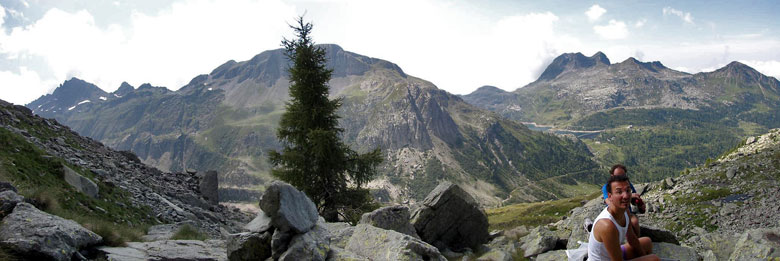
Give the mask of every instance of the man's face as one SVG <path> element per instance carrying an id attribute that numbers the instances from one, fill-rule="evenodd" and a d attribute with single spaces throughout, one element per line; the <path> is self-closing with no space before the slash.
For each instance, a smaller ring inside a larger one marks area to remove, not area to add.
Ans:
<path id="1" fill-rule="evenodd" d="M 616 168 L 613 172 L 612 174 L 613 176 L 620 175 L 624 175 L 627 173 L 621 168 Z"/>
<path id="2" fill-rule="evenodd" d="M 616 181 L 611 183 L 611 191 L 609 194 L 609 199 L 612 205 L 616 206 L 620 209 L 628 208 L 630 202 L 631 196 L 630 186 L 628 181 Z"/>

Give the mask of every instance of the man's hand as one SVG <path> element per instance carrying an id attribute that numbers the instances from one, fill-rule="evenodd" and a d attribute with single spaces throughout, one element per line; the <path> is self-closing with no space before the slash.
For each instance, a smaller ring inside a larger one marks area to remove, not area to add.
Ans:
<path id="1" fill-rule="evenodd" d="M 633 199 L 634 197 L 638 201 L 636 205 L 637 205 L 639 212 L 640 213 L 644 214 L 646 211 L 646 205 L 638 193 L 633 193 L 632 196 Z"/>

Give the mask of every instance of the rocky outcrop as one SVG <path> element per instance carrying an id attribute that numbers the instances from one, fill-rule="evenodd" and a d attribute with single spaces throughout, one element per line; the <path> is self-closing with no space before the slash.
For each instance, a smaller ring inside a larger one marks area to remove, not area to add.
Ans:
<path id="1" fill-rule="evenodd" d="M 75 171 L 68 167 L 64 165 L 62 165 L 64 180 L 79 192 L 83 193 L 93 198 L 97 198 L 98 196 L 99 190 L 98 186 L 94 182 L 87 178 L 79 174 Z"/>
<path id="2" fill-rule="evenodd" d="M 394 206 L 385 207 L 363 214 L 358 224 L 364 224 L 371 225 L 375 227 L 385 229 L 397 231 L 397 232 L 409 235 L 419 239 L 414 227 L 410 222 L 410 215 L 408 207 L 398 205 Z"/>
<path id="3" fill-rule="evenodd" d="M 267 231 L 272 228 L 271 223 L 271 217 L 267 216 L 261 209 L 257 214 L 255 218 L 247 224 L 243 226 L 243 231 L 254 232 L 262 232 Z"/>
<path id="4" fill-rule="evenodd" d="M 347 245 L 347 250 L 371 260 L 446 260 L 436 248 L 429 244 L 405 234 L 390 230 L 386 230 L 367 225 L 361 224 L 356 226 L 353 234 Z"/>
<path id="5" fill-rule="evenodd" d="M 280 256 L 279 260 L 286 261 L 311 260 L 320 261 L 325 261 L 330 250 L 330 235 L 328 231 L 322 223 L 319 223 L 310 230 L 305 233 L 296 235 L 292 237 L 285 252 Z"/>
<path id="6" fill-rule="evenodd" d="M 141 261 L 150 260 L 154 261 L 173 260 L 196 260 L 223 261 L 227 260 L 225 249 L 225 242 L 221 240 L 209 240 L 205 241 L 191 240 L 163 240 L 165 241 L 143 242 L 129 242 L 126 247 L 102 247 L 98 248 L 100 255 L 107 260 L 132 261 Z"/>
<path id="7" fill-rule="evenodd" d="M 191 226 L 195 226 L 194 222 L 190 222 L 184 221 L 186 222 L 180 222 L 172 224 L 164 224 L 151 226 L 147 231 L 146 235 L 142 236 L 142 240 L 147 241 L 156 241 L 167 240 L 171 239 L 176 232 L 183 226 L 187 225 Z"/>
<path id="8" fill-rule="evenodd" d="M 38 258 L 58 260 L 70 260 L 74 255 L 79 257 L 78 251 L 85 247 L 95 245 L 103 241 L 100 236 L 86 229 L 72 220 L 67 220 L 44 212 L 27 203 L 18 203 L 12 213 L 4 218 L 0 227 L 0 245 L 10 249 L 28 258 Z"/>
<path id="9" fill-rule="evenodd" d="M 274 228 L 283 231 L 291 231 L 297 234 L 304 233 L 310 230 L 316 224 L 318 217 L 318 213 L 315 205 L 305 194 L 286 183 L 279 181 L 274 181 L 267 188 L 260 201 L 260 207 L 265 213 L 271 217 L 271 223 Z"/>
<path id="10" fill-rule="evenodd" d="M 540 226 L 531 230 L 530 233 L 520 241 L 524 243 L 521 246 L 524 252 L 524 256 L 527 257 L 535 256 L 549 251 L 555 249 L 556 245 L 557 245 L 559 240 L 558 236 L 545 226 Z"/>
<path id="11" fill-rule="evenodd" d="M 667 259 L 680 260 L 688 260 L 695 261 L 702 260 L 702 257 L 697 254 L 695 250 L 691 248 L 663 242 L 653 242 L 653 253 L 660 257 Z M 747 259 L 736 259 L 739 260 L 749 260 Z"/>
<path id="12" fill-rule="evenodd" d="M 780 228 L 775 228 L 773 229 L 757 229 L 746 231 L 739 239 L 734 247 L 734 251 L 730 256 L 729 260 L 772 260 L 780 258 Z"/>
<path id="13" fill-rule="evenodd" d="M 235 234 L 231 234 L 227 239 L 227 255 L 229 260 L 264 260 L 272 256 L 271 245 L 271 241 L 272 233 L 268 231 L 263 232 L 247 232 Z"/>
<path id="14" fill-rule="evenodd" d="M 457 185 L 447 182 L 438 185 L 425 199 L 420 207 L 413 212 L 411 221 L 422 241 L 430 243 L 440 249 L 449 249 L 458 251 L 468 248 L 475 249 L 488 240 L 488 221 L 485 213 L 471 195 L 467 193 Z"/>

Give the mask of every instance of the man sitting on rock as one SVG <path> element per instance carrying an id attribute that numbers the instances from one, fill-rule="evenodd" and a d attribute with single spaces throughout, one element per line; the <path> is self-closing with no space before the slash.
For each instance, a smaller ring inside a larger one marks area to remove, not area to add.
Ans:
<path id="1" fill-rule="evenodd" d="M 645 213 L 646 206 L 644 202 L 631 183 L 629 181 L 629 185 L 631 192 L 631 198 L 632 202 L 636 204 L 638 209 L 638 213 Z M 628 209 L 631 227 L 634 231 L 637 236 L 640 236 L 640 231 L 639 220 L 632 210 L 629 204 Z M 622 175 L 627 175 L 627 168 L 623 165 L 617 164 L 611 167 L 610 172 L 611 176 Z M 605 184 L 602 188 L 603 198 L 607 204 L 608 193 L 607 185 Z"/>
<path id="2" fill-rule="evenodd" d="M 593 228 L 589 235 L 588 250 L 588 260 L 598 261 L 599 260 L 611 260 L 615 261 L 630 260 L 660 260 L 656 255 L 652 254 L 652 243 L 650 238 L 646 237 L 638 238 L 633 229 L 629 229 L 629 218 L 627 209 L 631 198 L 631 193 L 629 180 L 627 176 L 623 175 L 612 175 L 606 183 L 608 194 L 607 201 L 608 205 L 598 216 L 595 220 Z"/>

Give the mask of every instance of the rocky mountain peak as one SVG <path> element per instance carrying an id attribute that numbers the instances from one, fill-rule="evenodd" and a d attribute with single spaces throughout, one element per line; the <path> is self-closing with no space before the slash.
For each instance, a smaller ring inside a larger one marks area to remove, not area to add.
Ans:
<path id="1" fill-rule="evenodd" d="M 570 71 L 593 67 L 599 65 L 610 65 L 608 58 L 603 53 L 599 52 L 590 57 L 585 57 L 582 53 L 578 52 L 576 53 L 566 53 L 559 56 L 553 60 L 551 64 L 547 67 L 538 80 L 550 80 L 554 79 L 559 75 L 565 72 Z"/>
<path id="2" fill-rule="evenodd" d="M 611 64 L 610 61 L 604 53 L 600 51 L 599 51 L 594 54 L 594 55 L 590 57 L 590 59 L 602 64 L 609 65 Z"/>
<path id="3" fill-rule="evenodd" d="M 498 93 L 498 94 L 502 93 L 506 93 L 507 92 L 497 87 L 488 85 L 484 85 L 486 86 L 479 87 L 476 91 L 475 89 L 474 93 Z"/>
<path id="4" fill-rule="evenodd" d="M 632 57 L 630 57 L 620 63 L 615 65 L 620 69 L 639 70 L 652 72 L 657 73 L 668 68 L 661 63 L 657 61 L 649 62 L 642 62 Z"/>
<path id="5" fill-rule="evenodd" d="M 123 96 L 133 91 L 134 91 L 134 87 L 128 83 L 123 81 L 119 88 L 115 91 L 112 93 L 119 96 Z"/>
<path id="6" fill-rule="evenodd" d="M 74 77 L 65 81 L 65 82 L 55 89 L 53 93 L 45 95 L 27 105 L 27 107 L 32 108 L 34 112 L 47 111 L 58 111 L 71 110 L 77 106 L 85 103 L 94 102 L 105 98 L 109 95 L 107 93 L 95 85 Z"/>

